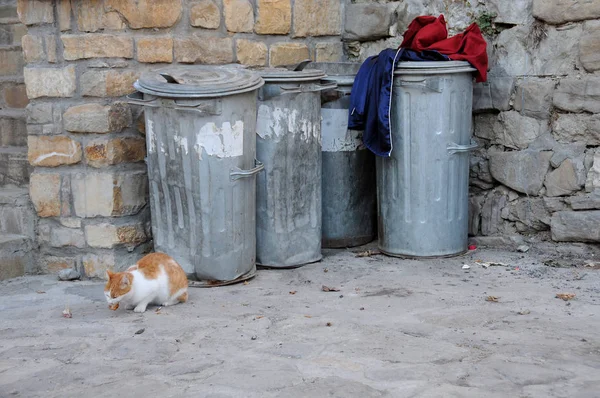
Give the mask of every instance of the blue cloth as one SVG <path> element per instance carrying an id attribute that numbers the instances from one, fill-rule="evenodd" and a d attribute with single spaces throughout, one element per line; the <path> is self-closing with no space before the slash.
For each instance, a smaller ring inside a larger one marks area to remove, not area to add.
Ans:
<path id="1" fill-rule="evenodd" d="M 392 147 L 390 126 L 391 94 L 394 70 L 398 61 L 449 61 L 448 57 L 436 51 L 430 51 L 416 52 L 412 50 L 402 48 L 397 50 L 391 49 L 383 50 L 379 55 L 368 58 L 362 65 L 355 78 L 351 94 L 348 127 L 355 130 L 363 130 L 363 142 L 366 147 L 378 156 L 390 157 Z"/>

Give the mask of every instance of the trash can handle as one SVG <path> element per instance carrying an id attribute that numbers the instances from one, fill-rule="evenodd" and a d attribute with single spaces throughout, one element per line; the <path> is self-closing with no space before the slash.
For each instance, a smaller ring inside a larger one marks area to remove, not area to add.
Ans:
<path id="1" fill-rule="evenodd" d="M 137 92 L 126 95 L 127 101 L 129 104 L 147 106 L 153 106 L 158 107 L 157 103 L 156 105 L 157 99 L 156 97 L 148 99 L 143 99 L 143 98 L 140 92 Z"/>
<path id="2" fill-rule="evenodd" d="M 289 70 L 292 71 L 302 71 L 308 64 L 312 62 L 313 61 L 309 59 L 305 59 L 296 64 L 290 64 L 275 66 L 279 68 L 284 68 Z"/>
<path id="3" fill-rule="evenodd" d="M 252 177 L 261 171 L 264 170 L 264 164 L 259 161 L 255 159 L 255 167 L 249 170 L 244 170 L 236 169 L 236 171 L 232 171 L 230 174 L 230 179 L 233 181 L 243 178 L 247 178 Z"/>
<path id="4" fill-rule="evenodd" d="M 175 78 L 170 75 L 166 73 L 159 73 L 168 83 L 173 84 L 180 84 L 180 82 L 175 79 Z"/>
<path id="5" fill-rule="evenodd" d="M 479 148 L 479 144 L 471 139 L 471 143 L 467 145 L 460 145 L 453 143 L 449 144 L 447 147 L 449 154 L 462 153 L 469 152 Z"/>
<path id="6" fill-rule="evenodd" d="M 335 91 L 340 94 L 345 95 L 351 95 L 352 88 L 343 88 L 337 87 Z"/>
<path id="7" fill-rule="evenodd" d="M 403 87 L 424 89 L 440 93 L 443 91 L 440 82 L 440 78 L 432 78 L 428 79 L 424 79 L 419 81 L 411 81 L 401 80 L 399 84 Z"/>

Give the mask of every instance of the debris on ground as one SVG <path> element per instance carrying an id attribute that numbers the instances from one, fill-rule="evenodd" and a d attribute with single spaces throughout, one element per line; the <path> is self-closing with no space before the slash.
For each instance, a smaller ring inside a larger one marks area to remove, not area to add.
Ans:
<path id="1" fill-rule="evenodd" d="M 530 310 L 521 310 L 523 311 L 519 311 L 518 314 L 519 315 L 527 315 L 531 313 Z"/>
<path id="2" fill-rule="evenodd" d="M 69 269 L 64 269 L 60 271 L 58 275 L 58 279 L 62 281 L 70 281 L 80 279 L 81 275 L 78 271 L 72 268 L 67 268 Z"/>
<path id="3" fill-rule="evenodd" d="M 312 318 L 312 316 L 308 315 L 304 315 L 305 318 Z"/>
<path id="4" fill-rule="evenodd" d="M 327 292 L 339 292 L 340 290 L 339 288 L 329 287 L 325 285 L 322 286 L 322 291 Z"/>
<path id="5" fill-rule="evenodd" d="M 510 267 L 508 266 L 510 265 L 499 262 L 484 262 L 480 260 L 475 261 L 484 267 L 484 268 L 488 269 L 487 268 L 496 266 L 503 267 Z"/>
<path id="6" fill-rule="evenodd" d="M 257 335 L 253 335 L 251 338 L 251 340 L 257 340 L 258 336 Z"/>
<path id="7" fill-rule="evenodd" d="M 362 311 L 366 309 L 363 307 L 360 308 L 361 312 Z"/>
<path id="8" fill-rule="evenodd" d="M 157 314 L 161 314 L 161 312 L 162 306 L 157 308 L 156 307 L 155 313 Z"/>
<path id="9" fill-rule="evenodd" d="M 327 273 L 329 271 L 328 268 L 326 268 L 322 271 L 325 273 Z"/>
<path id="10" fill-rule="evenodd" d="M 573 263 L 569 261 L 560 259 L 548 259 L 543 262 L 543 264 L 549 267 L 556 268 L 569 268 L 574 267 Z"/>
<path id="11" fill-rule="evenodd" d="M 465 263 L 462 267 L 463 270 L 469 270 L 471 268 L 470 265 L 466 264 Z"/>
<path id="12" fill-rule="evenodd" d="M 575 271 L 573 273 L 573 279 L 578 281 L 583 279 L 585 278 L 587 274 L 580 274 L 579 272 Z"/>
<path id="13" fill-rule="evenodd" d="M 244 285 L 249 285 L 249 282 L 248 281 L 244 281 L 243 284 Z"/>
<path id="14" fill-rule="evenodd" d="M 262 316 L 255 316 L 254 320 L 258 320 L 259 319 L 264 318 L 264 316 L 260 315 Z"/>
<path id="15" fill-rule="evenodd" d="M 139 335 L 143 333 L 144 333 L 145 329 L 146 328 L 144 328 L 137 330 L 135 333 L 135 335 Z"/>
<path id="16" fill-rule="evenodd" d="M 44 294 L 47 292 L 40 290 L 36 291 L 37 294 Z"/>
<path id="17" fill-rule="evenodd" d="M 296 291 L 290 291 L 289 293 L 290 295 L 294 295 L 298 292 Z"/>
<path id="18" fill-rule="evenodd" d="M 485 300 L 489 302 L 499 302 L 500 297 L 492 296 L 487 296 Z"/>
<path id="19" fill-rule="evenodd" d="M 72 318 L 72 313 L 70 309 L 68 304 L 67 304 L 62 312 L 62 316 L 66 318 Z"/>
<path id="20" fill-rule="evenodd" d="M 584 267 L 588 268 L 599 269 L 600 269 L 600 262 L 596 261 L 587 260 L 586 262 L 585 260 Z"/>
<path id="21" fill-rule="evenodd" d="M 561 300 L 568 301 L 573 299 L 577 296 L 575 294 L 571 293 L 558 293 L 557 295 L 556 293 L 556 298 L 563 299 Z"/>
<path id="22" fill-rule="evenodd" d="M 475 245 L 469 245 L 468 248 L 469 251 L 473 251 L 477 249 L 477 246 Z"/>
<path id="23" fill-rule="evenodd" d="M 327 322 L 326 325 L 327 327 L 331 327 L 332 325 L 332 323 L 331 322 Z"/>
<path id="24" fill-rule="evenodd" d="M 379 251 L 371 250 L 365 250 L 367 251 L 358 252 L 356 255 L 357 258 L 368 257 L 379 255 L 383 254 Z"/>
<path id="25" fill-rule="evenodd" d="M 517 250 L 518 252 L 525 253 L 529 251 L 530 250 L 530 246 L 524 245 L 522 245 L 517 248 Z"/>

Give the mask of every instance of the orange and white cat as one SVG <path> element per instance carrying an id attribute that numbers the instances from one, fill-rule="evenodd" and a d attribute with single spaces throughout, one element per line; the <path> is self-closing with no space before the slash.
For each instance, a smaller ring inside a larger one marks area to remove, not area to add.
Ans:
<path id="1" fill-rule="evenodd" d="M 143 313 L 149 304 L 168 306 L 187 301 L 188 295 L 187 291 L 188 285 L 187 276 L 179 264 L 171 257 L 162 253 L 151 253 L 139 260 L 136 265 L 131 266 L 124 272 L 115 273 L 107 271 L 108 282 L 105 287 L 104 292 L 110 309 L 117 310 L 121 304 L 127 309 L 132 309 L 136 312 Z"/>

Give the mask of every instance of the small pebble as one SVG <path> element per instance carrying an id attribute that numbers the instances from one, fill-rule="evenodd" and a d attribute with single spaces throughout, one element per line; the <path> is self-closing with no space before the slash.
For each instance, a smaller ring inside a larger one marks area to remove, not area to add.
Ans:
<path id="1" fill-rule="evenodd" d="M 522 245 L 517 248 L 517 251 L 524 253 L 528 252 L 530 249 L 530 247 L 526 245 Z"/>
<path id="2" fill-rule="evenodd" d="M 258 337 L 255 335 L 254 334 L 251 338 L 251 340 L 257 340 Z"/>
<path id="3" fill-rule="evenodd" d="M 58 279 L 62 281 L 70 281 L 80 279 L 81 275 L 80 274 L 77 270 L 70 268 L 68 269 L 64 269 L 60 271 L 58 275 Z"/>

